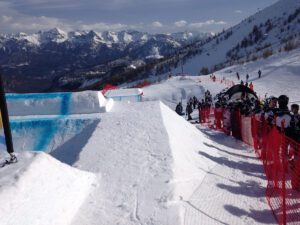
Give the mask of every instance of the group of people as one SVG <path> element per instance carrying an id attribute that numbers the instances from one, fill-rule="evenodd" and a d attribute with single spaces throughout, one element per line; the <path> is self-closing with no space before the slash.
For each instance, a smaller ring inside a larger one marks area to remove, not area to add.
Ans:
<path id="1" fill-rule="evenodd" d="M 254 98 L 249 99 L 248 95 L 244 95 L 240 100 L 234 101 L 227 101 L 221 98 L 215 103 L 215 108 L 223 108 L 230 112 L 235 111 L 239 111 L 241 115 L 249 116 L 251 115 L 255 115 L 255 118 L 260 121 L 265 120 L 270 127 L 275 126 L 280 130 L 283 128 L 286 135 L 299 142 L 300 142 L 300 122 L 299 105 L 293 103 L 288 109 L 289 99 L 286 95 L 281 95 L 277 98 L 273 96 L 267 98 L 263 101 L 260 101 Z"/>
<path id="2" fill-rule="evenodd" d="M 212 96 L 209 90 L 208 89 L 205 93 L 205 98 L 200 101 L 201 100 L 198 100 L 196 96 L 194 96 L 188 100 L 186 108 L 186 114 L 188 118 L 188 120 L 192 120 L 191 113 L 192 115 L 193 110 L 198 109 L 199 111 L 202 109 L 204 109 L 210 107 L 212 103 Z M 181 102 L 179 102 L 176 107 L 175 111 L 180 115 L 183 115 L 183 107 Z"/>
<path id="3" fill-rule="evenodd" d="M 258 72 L 258 78 L 261 78 L 262 73 L 260 69 Z M 246 81 L 247 83 L 249 79 L 249 75 L 247 72 L 246 77 Z M 240 76 L 238 72 L 236 72 L 237 79 L 240 80 Z"/>
<path id="4" fill-rule="evenodd" d="M 270 126 L 276 126 L 280 131 L 284 129 L 285 134 L 300 143 L 300 122 L 299 105 L 293 103 L 288 109 L 289 99 L 286 95 L 281 95 L 277 98 L 273 96 L 266 98 L 263 102 L 253 97 L 251 98 L 246 94 L 242 95 L 240 99 L 235 101 L 231 101 L 221 96 L 220 95 L 215 103 L 215 109 L 224 109 L 224 126 L 230 130 L 230 124 L 226 123 L 226 117 L 230 117 L 230 113 L 234 111 L 238 111 L 242 115 L 248 116 L 255 115 L 256 119 L 261 121 L 263 120 Z M 192 120 L 191 113 L 192 115 L 193 110 L 198 109 L 199 111 L 199 122 L 200 120 L 200 110 L 206 109 L 211 107 L 212 103 L 212 96 L 208 89 L 205 93 L 205 98 L 200 101 L 196 97 L 190 98 L 187 104 L 186 109 L 186 113 L 188 120 Z M 179 115 L 183 115 L 183 107 L 181 102 L 179 102 L 175 110 Z"/>
<path id="5" fill-rule="evenodd" d="M 242 79 L 240 84 L 242 85 L 246 85 L 244 86 L 251 88 L 249 89 L 254 90 L 254 86 L 252 82 L 251 81 L 249 85 L 248 82 L 244 83 Z"/>

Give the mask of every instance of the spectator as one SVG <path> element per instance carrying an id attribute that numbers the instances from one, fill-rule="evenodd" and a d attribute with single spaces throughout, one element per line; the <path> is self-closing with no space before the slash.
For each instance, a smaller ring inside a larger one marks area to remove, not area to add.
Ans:
<path id="1" fill-rule="evenodd" d="M 253 84 L 254 83 L 250 82 L 249 87 L 251 90 L 254 90 Z"/>
<path id="2" fill-rule="evenodd" d="M 288 111 L 288 106 L 289 98 L 285 95 L 280 95 L 278 98 L 279 109 L 275 112 L 275 114 L 277 117 L 276 121 L 276 125 L 279 130 L 283 127 L 282 126 L 283 124 L 284 132 L 289 136 L 290 136 L 290 132 L 291 116 L 289 109 Z"/>
<path id="3" fill-rule="evenodd" d="M 277 98 L 273 96 L 272 96 L 268 99 L 267 100 L 267 104 L 264 109 L 264 119 L 269 123 L 267 124 L 271 125 L 273 124 L 274 116 L 277 110 L 276 105 L 277 107 Z"/>
<path id="4" fill-rule="evenodd" d="M 181 101 L 180 103 L 179 101 L 178 105 L 177 105 L 175 110 L 178 115 L 182 115 L 183 109 Z"/>
<path id="5" fill-rule="evenodd" d="M 258 78 L 261 78 L 261 73 L 262 73 L 260 69 L 258 72 Z"/>
<path id="6" fill-rule="evenodd" d="M 188 120 L 192 120 L 191 114 L 193 111 L 192 104 L 190 102 L 187 104 L 186 111 L 186 112 L 188 116 Z"/>
<path id="7" fill-rule="evenodd" d="M 291 114 L 292 112 L 291 119 L 291 137 L 295 140 L 300 143 L 300 118 L 299 109 L 299 105 L 295 104 L 291 105 Z"/>
<path id="8" fill-rule="evenodd" d="M 247 74 L 246 77 L 246 83 L 247 83 L 249 78 L 249 74 Z"/>
<path id="9" fill-rule="evenodd" d="M 193 106 L 195 110 L 198 103 L 198 100 L 194 95 L 193 100 Z"/>

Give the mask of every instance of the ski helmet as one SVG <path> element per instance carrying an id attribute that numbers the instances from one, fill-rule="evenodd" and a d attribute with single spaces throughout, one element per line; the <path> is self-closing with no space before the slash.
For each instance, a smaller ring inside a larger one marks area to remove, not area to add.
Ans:
<path id="1" fill-rule="evenodd" d="M 288 104 L 289 100 L 289 98 L 285 95 L 280 95 L 278 98 L 279 109 L 280 108 L 286 108 Z"/>

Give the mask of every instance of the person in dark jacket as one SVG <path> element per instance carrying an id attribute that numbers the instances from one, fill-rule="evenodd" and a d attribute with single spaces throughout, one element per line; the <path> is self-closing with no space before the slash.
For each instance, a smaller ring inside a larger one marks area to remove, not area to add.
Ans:
<path id="1" fill-rule="evenodd" d="M 190 114 L 193 112 L 192 104 L 190 103 L 188 103 L 186 108 L 186 112 L 188 116 L 188 120 L 192 120 L 192 118 Z"/>
<path id="2" fill-rule="evenodd" d="M 299 109 L 299 105 L 295 104 L 294 104 L 292 105 L 291 106 L 291 113 L 292 111 L 291 120 L 291 132 L 292 138 L 296 141 L 300 143 L 300 118 Z"/>
<path id="3" fill-rule="evenodd" d="M 193 106 L 195 110 L 198 103 L 198 100 L 194 95 L 193 100 Z"/>
<path id="4" fill-rule="evenodd" d="M 181 102 L 179 102 L 178 105 L 177 105 L 175 110 L 178 115 L 182 115 L 183 109 Z"/>
<path id="5" fill-rule="evenodd" d="M 258 75 L 259 77 L 257 78 L 261 78 L 261 72 L 262 74 L 261 70 L 258 71 Z"/>
<path id="6" fill-rule="evenodd" d="M 290 136 L 291 132 L 290 133 L 291 129 L 290 125 L 291 121 L 291 115 L 289 110 L 288 107 L 289 98 L 285 95 L 280 95 L 278 98 L 278 102 L 279 108 L 275 113 L 276 117 L 277 117 L 276 121 L 276 125 L 279 130 L 284 129 L 284 133 L 288 136 Z"/>

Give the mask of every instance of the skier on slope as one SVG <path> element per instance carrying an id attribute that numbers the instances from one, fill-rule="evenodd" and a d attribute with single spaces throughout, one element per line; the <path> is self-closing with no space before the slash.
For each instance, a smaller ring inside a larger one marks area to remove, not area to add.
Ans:
<path id="1" fill-rule="evenodd" d="M 258 72 L 258 78 L 261 78 L 261 73 L 262 73 L 260 69 Z"/>
<path id="2" fill-rule="evenodd" d="M 246 83 L 248 83 L 249 75 L 248 73 L 246 76 Z"/>

